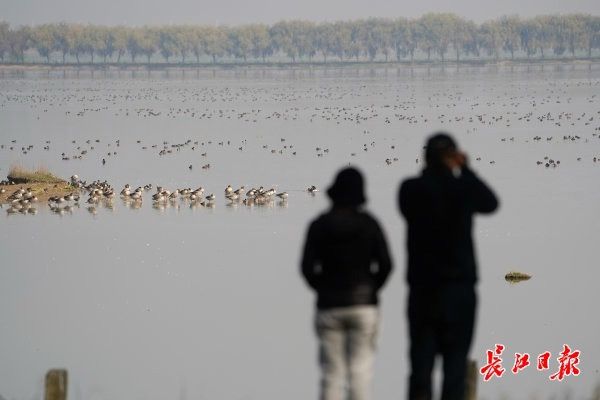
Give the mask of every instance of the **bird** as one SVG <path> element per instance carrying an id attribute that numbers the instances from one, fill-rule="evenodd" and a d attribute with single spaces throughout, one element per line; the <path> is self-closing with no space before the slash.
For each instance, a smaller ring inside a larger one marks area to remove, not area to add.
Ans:
<path id="1" fill-rule="evenodd" d="M 130 191 L 130 185 L 128 184 L 127 183 L 120 193 L 120 195 L 126 197 L 130 196 L 131 192 Z"/>
<path id="2" fill-rule="evenodd" d="M 232 202 L 233 202 L 239 199 L 239 195 L 234 193 L 229 193 L 231 194 L 227 194 L 225 197 Z"/>

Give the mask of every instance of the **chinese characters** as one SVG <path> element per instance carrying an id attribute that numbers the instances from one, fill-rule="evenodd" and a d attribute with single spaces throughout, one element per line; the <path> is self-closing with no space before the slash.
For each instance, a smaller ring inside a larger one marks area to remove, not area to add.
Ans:
<path id="1" fill-rule="evenodd" d="M 548 377 L 553 381 L 561 381 L 566 377 L 571 375 L 576 376 L 581 372 L 578 366 L 580 360 L 581 350 L 572 350 L 567 344 L 563 344 L 563 349 L 557 359 L 559 366 L 557 371 Z M 500 379 L 505 371 L 502 365 L 502 354 L 506 347 L 501 344 L 495 344 L 494 349 L 486 351 L 486 364 L 480 368 L 480 372 L 485 382 L 495 377 Z M 516 375 L 531 364 L 529 353 L 514 353 L 514 362 L 510 372 Z M 550 369 L 549 361 L 551 357 L 551 353 L 547 351 L 537 356 L 537 370 L 541 371 Z"/>

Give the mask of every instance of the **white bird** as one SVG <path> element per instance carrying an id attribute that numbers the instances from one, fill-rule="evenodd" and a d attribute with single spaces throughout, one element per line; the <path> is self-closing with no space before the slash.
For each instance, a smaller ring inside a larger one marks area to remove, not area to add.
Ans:
<path id="1" fill-rule="evenodd" d="M 234 201 L 238 199 L 239 197 L 239 195 L 234 193 L 231 193 L 225 196 L 228 200 L 229 200 L 233 202 Z"/>
<path id="2" fill-rule="evenodd" d="M 130 191 L 130 185 L 128 184 L 126 184 L 124 188 L 120 193 L 120 195 L 125 197 L 130 196 L 131 192 Z"/>

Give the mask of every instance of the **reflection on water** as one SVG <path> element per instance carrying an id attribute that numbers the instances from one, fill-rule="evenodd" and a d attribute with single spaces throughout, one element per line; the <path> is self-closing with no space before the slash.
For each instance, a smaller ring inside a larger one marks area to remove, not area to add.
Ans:
<path id="1" fill-rule="evenodd" d="M 504 368 L 513 366 L 509 354 L 553 352 L 548 375 L 533 368 L 477 385 L 481 399 L 589 397 L 598 379 L 600 322 L 594 317 L 598 301 L 597 233 L 600 228 L 600 136 L 600 65 L 555 64 L 550 65 L 314 69 L 142 71 L 118 70 L 52 70 L 45 74 L 0 71 L 0 176 L 15 163 L 31 169 L 43 166 L 63 177 L 74 175 L 98 184 L 74 200 L 3 207 L 6 212 L 0 220 L 0 312 L 3 338 L 0 347 L 0 378 L 0 394 L 8 398 L 31 399 L 41 376 L 51 367 L 68 367 L 71 385 L 86 399 L 163 399 L 175 396 L 184 381 L 189 398 L 307 399 L 316 395 L 316 346 L 311 327 L 313 300 L 298 273 L 299 254 L 308 221 L 329 206 L 324 190 L 309 192 L 308 187 L 326 189 L 339 168 L 353 164 L 365 172 L 368 207 L 384 226 L 397 268 L 383 294 L 381 335 L 375 381 L 375 398 L 394 398 L 406 392 L 407 350 L 404 226 L 396 206 L 399 180 L 420 171 L 423 137 L 437 129 L 450 130 L 469 154 L 472 166 L 501 195 L 501 210 L 495 217 L 478 219 L 474 228 L 480 264 L 478 324 L 471 354 L 482 365 L 486 350 L 498 343 L 506 345 Z M 582 376 L 568 378 L 558 386 L 548 381 L 564 342 L 581 350 Z M 224 187 L 248 188 L 274 188 L 269 200 L 250 200 L 246 194 L 225 198 Z M 506 285 L 505 276 L 509 271 L 525 271 L 533 277 L 517 285 Z M 204 188 L 196 200 L 179 195 L 169 198 L 176 188 Z M 119 194 L 128 183 L 131 189 L 126 197 Z M 130 197 L 141 187 L 140 200 Z M 205 198 L 215 192 L 214 202 Z"/>

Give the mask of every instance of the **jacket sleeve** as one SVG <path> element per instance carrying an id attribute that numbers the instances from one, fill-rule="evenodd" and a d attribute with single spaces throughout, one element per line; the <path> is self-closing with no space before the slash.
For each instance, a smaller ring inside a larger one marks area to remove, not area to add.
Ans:
<path id="1" fill-rule="evenodd" d="M 375 257 L 378 267 L 375 277 L 375 284 L 378 289 L 384 286 L 393 268 L 391 259 L 388 248 L 387 242 L 384 234 L 378 223 L 376 223 L 376 236 Z"/>
<path id="2" fill-rule="evenodd" d="M 462 169 L 462 176 L 468 184 L 471 205 L 474 212 L 487 213 L 492 213 L 498 208 L 499 202 L 494 192 L 467 167 Z"/>
<path id="3" fill-rule="evenodd" d="M 301 272 L 309 286 L 316 290 L 319 286 L 320 279 L 320 274 L 316 271 L 316 267 L 319 263 L 317 247 L 318 241 L 317 237 L 318 229 L 316 222 L 313 222 L 309 227 L 305 241 L 301 264 Z"/>
<path id="4" fill-rule="evenodd" d="M 398 196 L 398 203 L 401 214 L 407 219 L 415 213 L 415 204 L 417 203 L 414 198 L 414 194 L 412 192 L 412 185 L 411 181 L 404 181 L 401 185 L 399 189 Z"/>

